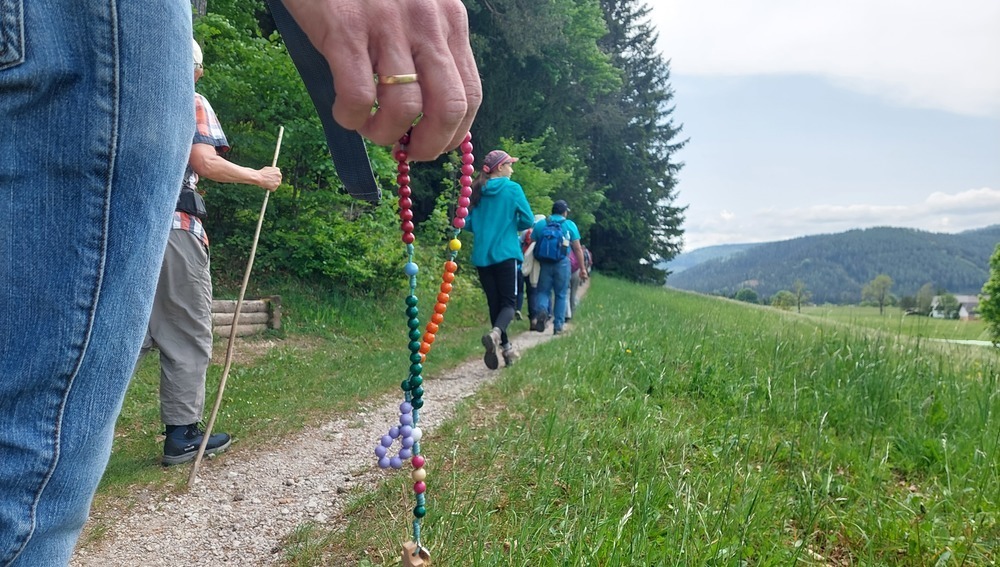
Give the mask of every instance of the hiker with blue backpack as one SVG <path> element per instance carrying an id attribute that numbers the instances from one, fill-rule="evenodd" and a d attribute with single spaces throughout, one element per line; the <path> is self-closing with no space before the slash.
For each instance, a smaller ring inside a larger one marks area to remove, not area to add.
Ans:
<path id="1" fill-rule="evenodd" d="M 544 333 L 549 315 L 553 314 L 553 333 L 558 334 L 562 332 L 565 319 L 567 298 L 569 287 L 571 271 L 569 255 L 571 249 L 581 266 L 580 279 L 585 282 L 589 277 L 580 243 L 580 234 L 577 225 L 566 217 L 570 210 L 566 200 L 557 200 L 552 207 L 552 215 L 535 223 L 532 229 L 534 244 L 534 260 L 540 264 L 540 271 L 536 293 L 537 307 L 537 317 L 530 322 L 532 330 Z M 549 306 L 554 294 L 554 305 Z"/>
<path id="2" fill-rule="evenodd" d="M 521 280 L 519 272 L 524 258 L 518 232 L 532 227 L 533 214 L 521 186 L 510 179 L 516 159 L 503 150 L 493 150 L 485 156 L 481 171 L 473 181 L 469 212 L 464 229 L 474 235 L 473 246 L 470 261 L 476 268 L 489 308 L 491 330 L 481 338 L 485 348 L 484 363 L 490 369 L 497 369 L 499 365 L 498 353 L 502 355 L 506 367 L 512 365 L 519 356 L 508 338 L 506 329 L 514 318 Z"/>

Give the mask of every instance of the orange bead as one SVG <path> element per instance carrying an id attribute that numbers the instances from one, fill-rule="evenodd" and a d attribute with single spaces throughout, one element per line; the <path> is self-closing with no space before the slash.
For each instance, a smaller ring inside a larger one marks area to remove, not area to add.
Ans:
<path id="1" fill-rule="evenodd" d="M 429 344 L 433 344 L 435 340 L 435 334 L 428 332 L 423 335 L 423 342 Z"/>
<path id="2" fill-rule="evenodd" d="M 448 272 L 447 271 L 443 273 L 442 278 L 444 282 L 449 283 L 453 281 L 455 277 L 454 273 Z"/>
<path id="3" fill-rule="evenodd" d="M 442 323 L 444 318 L 442 313 L 438 312 L 437 312 L 431 317 L 431 321 L 436 324 L 440 325 Z"/>
<path id="4" fill-rule="evenodd" d="M 449 294 L 441 292 L 437 297 L 437 301 L 440 303 L 445 304 L 450 300 L 450 298 Z"/>
<path id="5" fill-rule="evenodd" d="M 439 329 L 439 325 L 432 322 L 427 324 L 426 328 L 427 332 L 435 334 L 437 333 Z"/>
<path id="6" fill-rule="evenodd" d="M 426 352 L 422 353 L 421 354 L 421 362 L 422 364 L 425 363 L 426 359 Z M 429 345 L 427 345 L 429 351 Z"/>
<path id="7" fill-rule="evenodd" d="M 453 261 L 447 261 L 444 266 L 446 272 L 453 273 L 457 271 L 458 265 Z"/>
<path id="8" fill-rule="evenodd" d="M 441 292 L 450 294 L 452 291 L 453 287 L 451 283 L 445 282 L 441 284 L 440 290 Z"/>
<path id="9" fill-rule="evenodd" d="M 443 303 L 437 303 L 435 306 L 434 311 L 438 314 L 442 314 L 442 315 L 446 312 L 447 308 L 447 306 Z"/>
<path id="10" fill-rule="evenodd" d="M 429 351 L 431 347 L 430 343 L 425 342 L 421 344 L 419 351 L 422 355 L 426 355 Z M 422 356 L 422 362 L 425 358 L 425 356 Z"/>

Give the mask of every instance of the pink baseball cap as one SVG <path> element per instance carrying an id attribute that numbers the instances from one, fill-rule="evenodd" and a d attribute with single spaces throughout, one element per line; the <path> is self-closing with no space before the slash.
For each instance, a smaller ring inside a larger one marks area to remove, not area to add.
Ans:
<path id="1" fill-rule="evenodd" d="M 507 152 L 497 149 L 488 153 L 484 159 L 483 168 L 484 172 L 489 173 L 505 163 L 511 163 L 516 162 L 520 159 L 518 158 L 510 156 Z"/>

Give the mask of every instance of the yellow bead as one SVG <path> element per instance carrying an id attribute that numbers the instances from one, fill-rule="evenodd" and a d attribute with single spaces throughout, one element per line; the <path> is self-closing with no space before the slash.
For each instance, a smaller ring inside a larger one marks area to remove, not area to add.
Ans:
<path id="1" fill-rule="evenodd" d="M 421 468 L 413 470 L 411 474 L 411 478 L 416 482 L 424 481 L 426 478 L 426 469 L 422 467 Z"/>
<path id="2" fill-rule="evenodd" d="M 454 251 L 456 251 L 460 250 L 462 245 L 460 240 L 456 239 L 452 239 L 449 243 L 449 248 Z"/>

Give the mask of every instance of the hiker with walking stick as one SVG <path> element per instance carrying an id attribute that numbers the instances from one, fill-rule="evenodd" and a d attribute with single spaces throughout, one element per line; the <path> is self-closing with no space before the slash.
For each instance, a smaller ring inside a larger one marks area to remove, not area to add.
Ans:
<path id="1" fill-rule="evenodd" d="M 160 350 L 160 411 L 165 430 L 162 464 L 173 465 L 194 460 L 204 434 L 199 425 L 204 411 L 206 375 L 212 352 L 212 285 L 209 270 L 209 240 L 202 223 L 205 213 L 204 201 L 197 191 L 197 182 L 201 176 L 219 182 L 251 184 L 273 192 L 281 184 L 282 174 L 277 167 L 270 166 L 254 169 L 236 165 L 221 156 L 229 150 L 228 142 L 213 109 L 205 97 L 195 93 L 196 127 L 187 168 L 175 211 L 153 303 L 153 308 L 141 354 L 146 354 L 154 345 Z M 210 434 L 205 451 L 209 455 L 224 451 L 232 441 L 227 433 Z M 194 41 L 194 79 L 196 83 L 204 74 L 201 48 Z"/>

